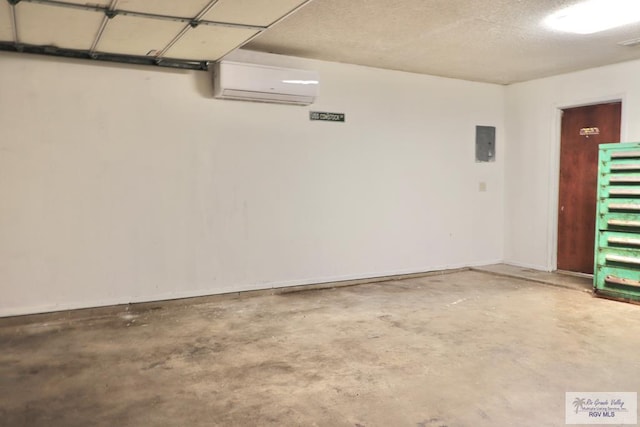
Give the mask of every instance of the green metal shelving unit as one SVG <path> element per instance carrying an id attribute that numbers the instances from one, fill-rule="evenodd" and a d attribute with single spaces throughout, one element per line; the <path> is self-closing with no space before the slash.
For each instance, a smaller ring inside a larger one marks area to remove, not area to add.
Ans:
<path id="1" fill-rule="evenodd" d="M 598 199 L 595 253 L 594 284 L 594 291 L 598 296 L 627 301 L 640 302 L 640 143 L 600 144 L 598 180 Z"/>

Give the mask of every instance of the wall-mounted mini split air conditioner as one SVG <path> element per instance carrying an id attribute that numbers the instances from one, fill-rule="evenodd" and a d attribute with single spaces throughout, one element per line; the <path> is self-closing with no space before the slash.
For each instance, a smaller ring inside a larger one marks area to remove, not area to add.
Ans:
<path id="1" fill-rule="evenodd" d="M 282 68 L 250 63 L 246 63 L 231 61 L 221 61 L 214 64 L 213 71 L 214 98 L 299 105 L 310 105 L 317 99 L 319 86 L 319 77 L 317 72 L 305 70 Z"/>

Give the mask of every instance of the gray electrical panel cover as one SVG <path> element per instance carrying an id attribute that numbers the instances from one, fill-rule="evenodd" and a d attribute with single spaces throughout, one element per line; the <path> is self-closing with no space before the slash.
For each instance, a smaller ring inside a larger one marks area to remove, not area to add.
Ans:
<path id="1" fill-rule="evenodd" d="M 492 126 L 476 126 L 476 162 L 491 162 L 495 161 L 495 148 L 496 128 Z"/>

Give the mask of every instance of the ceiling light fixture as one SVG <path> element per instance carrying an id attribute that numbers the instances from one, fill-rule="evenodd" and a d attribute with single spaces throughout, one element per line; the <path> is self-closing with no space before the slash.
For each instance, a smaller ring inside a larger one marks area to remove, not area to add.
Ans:
<path id="1" fill-rule="evenodd" d="M 544 23 L 553 29 L 559 31 L 581 34 L 591 34 L 622 26 L 640 21 L 640 1 L 636 0 L 588 0 L 566 8 L 554 13 L 545 19 Z"/>

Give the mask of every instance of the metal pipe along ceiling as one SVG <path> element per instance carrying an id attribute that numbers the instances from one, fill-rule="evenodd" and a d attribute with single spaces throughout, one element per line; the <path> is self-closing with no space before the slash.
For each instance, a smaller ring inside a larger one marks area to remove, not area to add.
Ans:
<path id="1" fill-rule="evenodd" d="M 173 59 L 159 59 L 155 57 L 145 56 L 126 55 L 96 52 L 92 54 L 87 50 L 83 50 L 59 48 L 51 46 L 44 46 L 25 44 L 18 44 L 11 42 L 0 42 L 0 51 L 27 53 L 70 58 L 81 59 L 90 59 L 109 62 L 115 62 L 142 65 L 152 65 L 171 68 L 198 70 L 207 71 L 210 64 L 206 61 L 196 61 Z"/>

